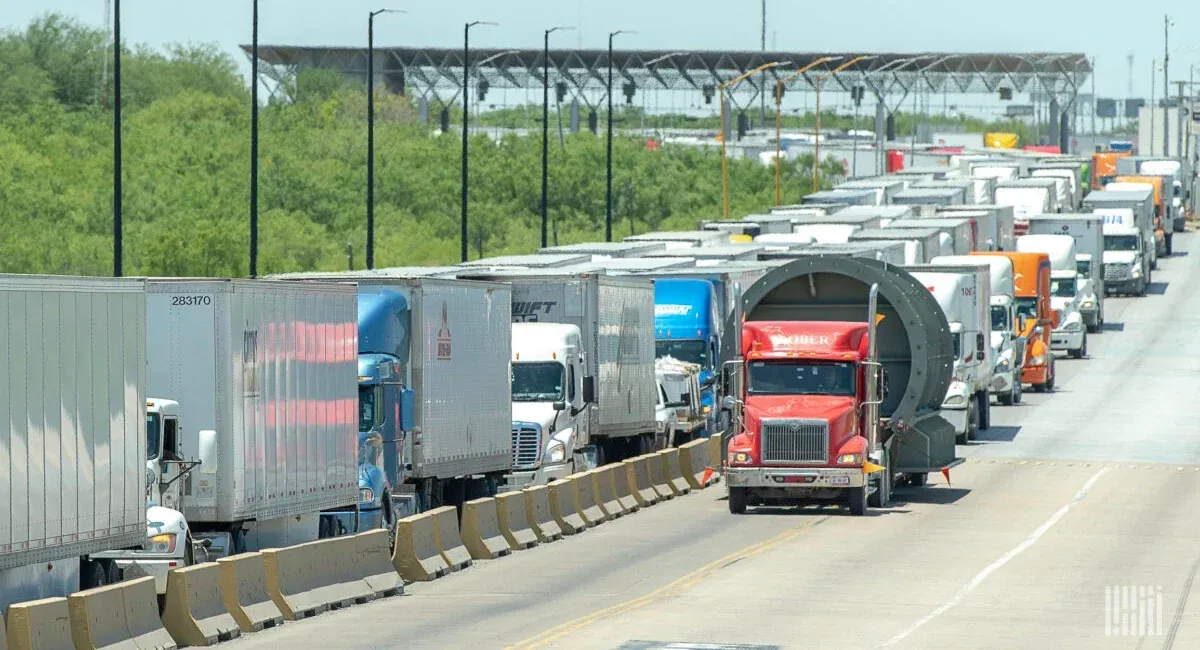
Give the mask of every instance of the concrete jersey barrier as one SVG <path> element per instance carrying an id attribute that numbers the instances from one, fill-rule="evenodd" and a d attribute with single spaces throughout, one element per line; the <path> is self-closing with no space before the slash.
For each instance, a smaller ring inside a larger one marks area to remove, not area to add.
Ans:
<path id="1" fill-rule="evenodd" d="M 393 566 L 405 581 L 431 581 L 450 573 L 449 566 L 441 555 L 436 538 L 434 521 L 429 511 L 397 520 L 395 544 L 392 558 Z"/>
<path id="2" fill-rule="evenodd" d="M 569 478 L 551 481 L 546 487 L 549 491 L 551 513 L 564 535 L 574 535 L 584 531 L 588 527 L 588 523 L 584 520 L 575 507 L 575 479 Z"/>
<path id="3" fill-rule="evenodd" d="M 640 507 L 649 507 L 659 502 L 660 496 L 653 488 L 650 481 L 649 462 L 648 456 L 640 456 L 623 462 L 628 469 L 631 493 Z"/>
<path id="4" fill-rule="evenodd" d="M 462 514 L 461 537 L 472 558 L 479 560 L 492 560 L 512 553 L 508 543 L 501 531 L 497 503 L 495 499 L 490 497 L 477 499 L 464 503 Z"/>
<path id="5" fill-rule="evenodd" d="M 376 529 L 353 536 L 355 540 L 355 565 L 357 569 L 356 575 L 366 583 L 375 598 L 389 597 L 403 593 L 403 582 L 391 561 L 392 549 L 388 530 Z"/>
<path id="6" fill-rule="evenodd" d="M 608 465 L 588 472 L 592 482 L 593 490 L 599 506 L 610 520 L 623 516 L 627 512 L 616 496 L 614 480 L 614 471 L 618 465 Z"/>
<path id="7" fill-rule="evenodd" d="M 220 567 L 215 561 L 201 564 L 172 570 L 167 575 L 165 606 L 162 618 L 164 626 L 176 642 L 185 646 L 206 646 L 240 637 L 241 630 L 237 622 L 227 610 L 222 600 Z"/>
<path id="8" fill-rule="evenodd" d="M 75 650 L 102 650 L 112 647 L 163 650 L 175 650 L 177 645 L 163 625 L 159 616 L 155 578 L 148 576 L 128 581 L 78 592 L 67 596 L 71 634 Z"/>
<path id="9" fill-rule="evenodd" d="M 287 620 L 299 620 L 355 604 L 363 604 L 373 599 L 374 594 L 365 581 L 355 575 L 353 563 L 356 541 L 351 536 L 320 540 L 278 549 L 262 550 L 265 562 L 267 591 Z"/>
<path id="10" fill-rule="evenodd" d="M 549 543 L 563 538 L 564 532 L 555 519 L 551 508 L 549 488 L 545 485 L 524 488 L 523 490 L 527 520 L 530 527 L 541 543 Z"/>
<path id="11" fill-rule="evenodd" d="M 669 500 L 675 498 L 675 493 L 671 490 L 663 471 L 663 464 L 656 452 L 644 455 L 647 461 L 647 468 L 650 484 L 652 488 L 659 496 L 661 500 Z"/>
<path id="12" fill-rule="evenodd" d="M 600 505 L 596 492 L 593 478 L 589 472 L 582 472 L 568 476 L 573 486 L 572 495 L 573 504 L 575 510 L 589 527 L 595 527 L 607 521 L 608 516 Z"/>
<path id="13" fill-rule="evenodd" d="M 434 538 L 444 561 L 451 571 L 456 571 L 469 567 L 472 563 L 471 555 L 463 543 L 460 535 L 457 509 L 453 506 L 443 506 L 429 511 L 434 523 Z"/>
<path id="14" fill-rule="evenodd" d="M 669 448 L 656 453 L 660 460 L 666 484 L 676 496 L 681 496 L 689 493 L 691 489 L 683 475 L 680 463 L 680 457 L 678 448 Z"/>
<path id="15" fill-rule="evenodd" d="M 698 439 L 685 444 L 679 447 L 679 462 L 684 478 L 692 489 L 697 490 L 702 489 L 714 482 L 715 472 L 711 473 L 707 483 L 704 479 L 705 471 L 709 466 L 710 453 L 709 448 L 710 443 L 708 439 Z"/>
<path id="16" fill-rule="evenodd" d="M 722 435 L 713 435 L 708 439 L 709 445 L 709 465 L 714 469 L 714 477 L 717 477 L 721 472 L 723 468 L 725 459 Z M 714 483 L 720 478 L 714 478 Z"/>
<path id="17" fill-rule="evenodd" d="M 68 599 L 57 597 L 9 605 L 7 617 L 7 641 L 9 650 L 54 650 L 74 647 L 69 618 Z M 0 633 L 4 632 L 4 624 L 0 620 Z"/>
<path id="18" fill-rule="evenodd" d="M 497 506 L 497 519 L 501 533 L 512 551 L 519 551 L 534 547 L 540 543 L 536 533 L 532 530 L 527 516 L 525 507 L 526 495 L 520 491 L 499 494 L 495 497 Z"/>
<path id="19" fill-rule="evenodd" d="M 632 475 L 632 466 L 624 462 L 619 462 L 610 465 L 615 495 L 621 507 L 627 514 L 635 512 L 641 507 L 633 493 L 635 480 Z"/>
<path id="20" fill-rule="evenodd" d="M 284 616 L 272 599 L 266 588 L 265 567 L 265 559 L 260 552 L 249 552 L 216 560 L 220 573 L 220 585 L 222 600 L 226 609 L 236 622 L 243 633 L 250 633 L 272 628 L 284 624 Z"/>

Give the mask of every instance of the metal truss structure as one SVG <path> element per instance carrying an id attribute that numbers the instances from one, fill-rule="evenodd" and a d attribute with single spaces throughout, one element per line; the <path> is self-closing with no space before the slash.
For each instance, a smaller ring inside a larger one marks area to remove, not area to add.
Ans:
<path id="1" fill-rule="evenodd" d="M 1063 106 L 1069 105 L 1092 72 L 1091 60 L 1083 53 L 966 54 L 960 53 L 828 53 L 725 51 L 615 50 L 612 57 L 614 91 L 622 91 L 628 103 L 637 91 L 697 90 L 710 102 L 719 85 L 773 61 L 784 63 L 726 88 L 726 96 L 735 106 L 744 107 L 758 101 L 764 92 L 772 98 L 777 81 L 826 56 L 829 60 L 786 82 L 785 92 L 812 88 L 819 78 L 830 80 L 847 93 L 856 86 L 876 96 L 882 105 L 899 104 L 911 92 L 934 93 L 996 93 L 1006 88 L 1015 93 L 1035 93 L 1054 98 Z M 376 48 L 376 69 L 386 88 L 442 103 L 455 102 L 463 84 L 463 51 L 451 48 Z M 469 51 L 470 77 L 477 87 L 526 90 L 544 87 L 542 49 L 506 49 L 484 48 Z M 259 45 L 259 55 L 267 76 L 278 82 L 304 68 L 332 69 L 366 81 L 367 48 L 309 47 Z M 566 95 L 591 103 L 587 97 L 606 96 L 608 50 L 550 50 L 549 75 L 561 101 Z M 832 69 L 865 54 L 865 58 L 834 74 Z"/>

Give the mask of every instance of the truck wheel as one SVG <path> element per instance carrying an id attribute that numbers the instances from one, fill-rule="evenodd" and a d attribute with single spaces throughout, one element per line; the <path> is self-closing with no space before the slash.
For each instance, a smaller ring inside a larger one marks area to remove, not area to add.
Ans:
<path id="1" fill-rule="evenodd" d="M 1021 380 L 1020 372 L 1015 372 L 1012 380 L 1014 395 L 1014 404 L 1021 404 L 1023 401 L 1023 393 L 1024 389 Z"/>
<path id="2" fill-rule="evenodd" d="M 729 487 L 728 507 L 731 514 L 738 515 L 745 514 L 747 507 L 747 501 L 746 488 L 740 487 Z"/>
<path id="3" fill-rule="evenodd" d="M 893 476 L 891 471 L 889 462 L 889 468 L 883 470 L 877 473 L 879 477 L 877 488 L 869 497 L 869 506 L 878 508 L 887 507 L 890 501 L 890 495 L 892 488 Z"/>
<path id="4" fill-rule="evenodd" d="M 911 486 L 916 487 L 922 487 L 928 484 L 928 473 L 918 473 L 916 474 L 910 474 L 908 478 Z"/>
<path id="5" fill-rule="evenodd" d="M 985 430 L 990 429 L 990 394 L 986 391 L 981 391 L 978 393 L 979 409 L 979 429 Z"/>
<path id="6" fill-rule="evenodd" d="M 108 583 L 108 574 L 102 561 L 83 559 L 82 562 L 80 578 L 81 589 L 89 589 L 104 586 Z"/>
<path id="7" fill-rule="evenodd" d="M 1013 389 L 1005 394 L 1000 394 L 996 396 L 1000 405 L 1005 406 L 1012 406 L 1014 403 L 1014 399 L 1016 391 Z"/>
<path id="8" fill-rule="evenodd" d="M 867 486 L 848 489 L 849 509 L 852 516 L 862 516 L 866 514 L 868 506 L 867 499 Z"/>
<path id="9" fill-rule="evenodd" d="M 1173 234 L 1165 234 L 1165 253 L 1168 257 L 1172 255 Z"/>
<path id="10" fill-rule="evenodd" d="M 1056 371 L 1055 364 L 1052 359 L 1049 367 L 1048 374 L 1048 378 L 1044 386 L 1044 392 L 1054 392 Z"/>

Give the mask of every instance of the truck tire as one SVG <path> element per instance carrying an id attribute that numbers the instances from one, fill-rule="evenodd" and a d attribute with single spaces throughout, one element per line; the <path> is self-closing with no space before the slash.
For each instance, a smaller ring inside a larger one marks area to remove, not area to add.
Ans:
<path id="1" fill-rule="evenodd" d="M 730 487 L 728 501 L 729 513 L 736 515 L 740 515 L 745 514 L 747 507 L 747 501 L 746 488 L 742 487 Z"/>
<path id="2" fill-rule="evenodd" d="M 80 569 L 80 588 L 85 590 L 108 585 L 108 573 L 102 561 L 94 560 L 82 559 Z"/>
<path id="3" fill-rule="evenodd" d="M 1054 392 L 1056 373 L 1055 363 L 1052 358 L 1049 368 L 1047 381 L 1044 386 L 1045 392 Z"/>
<path id="4" fill-rule="evenodd" d="M 990 429 L 990 394 L 986 391 L 981 391 L 977 394 L 979 403 L 979 429 L 985 430 Z"/>
<path id="5" fill-rule="evenodd" d="M 882 471 L 877 473 L 879 477 L 877 489 L 869 496 L 868 506 L 879 508 L 887 507 L 890 501 L 893 479 L 893 475 L 890 469 L 890 460 L 884 462 L 889 466 Z"/>
<path id="6" fill-rule="evenodd" d="M 971 400 L 967 406 L 967 416 L 966 429 L 964 432 L 956 434 L 956 444 L 963 445 L 968 444 L 970 440 L 974 438 L 978 415 L 975 400 Z"/>
<path id="7" fill-rule="evenodd" d="M 1012 379 L 1014 394 L 1014 404 L 1021 404 L 1023 401 L 1023 394 L 1024 388 L 1021 379 L 1021 373 L 1016 370 Z"/>
<path id="8" fill-rule="evenodd" d="M 918 473 L 916 474 L 910 474 L 908 478 L 911 486 L 916 487 L 923 487 L 927 485 L 928 481 L 928 473 Z"/>
<path id="9" fill-rule="evenodd" d="M 997 398 L 1000 405 L 1005 406 L 1011 406 L 1014 404 L 1015 388 L 1006 393 L 997 395 Z"/>
<path id="10" fill-rule="evenodd" d="M 1171 229 L 1173 230 L 1165 235 L 1165 252 L 1166 256 L 1172 256 L 1173 234 L 1174 228 Z"/>
<path id="11" fill-rule="evenodd" d="M 851 515 L 856 516 L 862 516 L 867 513 L 868 505 L 868 490 L 866 486 L 848 489 L 848 504 Z"/>

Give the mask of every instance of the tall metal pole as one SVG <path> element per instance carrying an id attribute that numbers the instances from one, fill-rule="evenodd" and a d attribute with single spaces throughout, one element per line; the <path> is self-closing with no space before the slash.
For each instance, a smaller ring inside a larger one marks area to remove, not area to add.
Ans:
<path id="1" fill-rule="evenodd" d="M 469 29 L 475 23 L 467 23 L 464 28 L 463 69 L 463 80 L 462 84 L 463 106 L 461 152 L 461 189 L 460 203 L 461 207 L 460 240 L 460 248 L 461 262 L 468 262 L 468 154 L 469 104 L 468 98 L 469 74 Z"/>
<path id="2" fill-rule="evenodd" d="M 249 260 L 249 274 L 251 278 L 257 278 L 258 236 L 258 172 L 259 116 L 258 89 L 259 82 L 258 73 L 258 5 L 258 0 L 253 0 L 252 35 L 252 64 L 251 87 L 252 102 L 251 123 L 250 198 L 250 237 Z"/>
<path id="3" fill-rule="evenodd" d="M 822 78 L 817 77 L 814 84 L 815 96 L 814 146 L 813 175 L 813 193 L 819 191 L 819 178 L 820 126 L 820 89 Z"/>
<path id="4" fill-rule="evenodd" d="M 762 0 L 761 5 L 761 52 L 766 53 L 767 11 L 767 0 Z M 760 91 L 760 119 L 764 129 L 766 124 L 766 107 L 765 100 L 766 74 L 764 71 L 761 76 L 761 81 L 759 85 Z"/>
<path id="5" fill-rule="evenodd" d="M 1092 107 L 1091 124 L 1091 132 L 1093 140 L 1093 148 L 1095 145 L 1095 141 L 1097 133 L 1096 128 L 1097 100 L 1095 86 L 1096 71 L 1095 70 L 1095 57 L 1093 57 L 1091 64 L 1092 69 L 1091 80 L 1091 88 L 1092 98 L 1091 103 Z"/>
<path id="6" fill-rule="evenodd" d="M 114 113 L 113 140 L 114 144 L 113 209 L 113 276 L 119 277 L 123 276 L 123 229 L 122 196 L 121 101 L 121 42 L 120 31 L 121 19 L 120 0 L 114 0 Z"/>
<path id="7" fill-rule="evenodd" d="M 1148 114 L 1150 117 L 1150 135 L 1149 139 L 1151 151 L 1143 152 L 1139 152 L 1140 155 L 1152 155 L 1153 143 L 1155 139 L 1155 117 L 1156 111 L 1154 105 L 1154 101 L 1156 89 L 1155 87 L 1156 79 L 1155 74 L 1157 71 L 1157 64 L 1156 60 L 1152 59 L 1151 89 L 1150 104 Z"/>
<path id="8" fill-rule="evenodd" d="M 605 242 L 612 242 L 613 196 L 612 191 L 613 169 L 613 62 L 613 40 L 615 36 L 626 32 L 622 30 L 609 33 L 607 57 L 607 128 L 606 137 L 606 205 Z"/>
<path id="9" fill-rule="evenodd" d="M 374 120 L 375 110 L 373 28 L 373 21 L 378 12 L 370 12 L 368 23 L 368 113 L 367 164 L 367 220 L 366 265 L 367 270 L 374 269 L 374 233 L 375 217 L 374 194 Z"/>
<path id="10" fill-rule="evenodd" d="M 1163 76 L 1164 98 L 1163 117 L 1164 121 L 1163 130 L 1163 156 L 1169 155 L 1169 112 L 1168 101 L 1170 93 L 1168 76 L 1169 58 L 1169 52 L 1168 48 L 1170 20 L 1169 15 L 1164 15 L 1164 55 Z"/>
<path id="11" fill-rule="evenodd" d="M 781 191 L 781 157 L 782 153 L 781 140 L 781 105 L 783 89 L 783 80 L 776 82 L 775 104 L 776 102 L 776 117 L 775 121 L 776 133 L 776 147 L 774 164 L 775 180 L 775 205 L 778 206 L 782 204 Z"/>
<path id="12" fill-rule="evenodd" d="M 574 28 L 558 26 L 545 30 L 544 35 L 543 70 L 543 105 L 542 128 L 542 167 L 541 190 L 541 247 L 545 248 L 548 244 L 548 150 L 549 124 L 548 120 L 549 100 L 549 37 L 551 33 L 561 30 L 569 30 Z"/>

